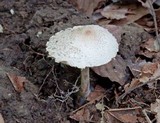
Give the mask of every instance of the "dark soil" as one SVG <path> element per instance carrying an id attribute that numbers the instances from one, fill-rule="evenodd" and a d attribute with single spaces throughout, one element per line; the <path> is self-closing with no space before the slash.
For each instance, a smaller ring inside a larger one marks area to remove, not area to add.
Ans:
<path id="1" fill-rule="evenodd" d="M 74 68 L 64 65 L 55 63 L 53 59 L 47 57 L 47 53 L 45 49 L 45 45 L 51 35 L 63 29 L 77 25 L 93 24 L 95 22 L 83 14 L 77 11 L 69 4 L 64 0 L 23 0 L 19 1 L 13 0 L 2 0 L 0 3 L 0 24 L 4 27 L 4 32 L 0 34 L 0 50 L 1 48 L 0 57 L 0 111 L 6 123 L 65 123 L 76 122 L 69 118 L 69 113 L 75 109 L 75 91 L 74 84 L 79 76 L 80 72 L 78 69 Z M 119 53 L 127 62 L 129 56 L 132 62 L 136 59 L 135 55 L 140 49 L 139 45 L 144 42 L 148 35 L 144 31 L 132 26 L 127 26 L 129 27 L 124 27 L 124 33 L 122 39 L 120 51 Z M 11 83 L 5 73 L 13 73 L 21 76 L 25 76 L 30 82 L 25 83 L 25 89 L 20 93 L 16 92 L 13 87 Z M 92 81 L 93 85 L 99 83 L 105 87 L 106 84 L 101 81 L 110 81 L 107 79 L 103 79 L 92 73 Z M 144 95 L 143 101 L 149 104 L 155 99 L 155 95 L 150 93 L 149 98 L 145 95 L 145 91 L 140 90 L 136 92 Z M 114 84 L 110 82 L 106 89 L 110 87 L 111 93 L 108 94 L 110 97 L 113 96 L 115 88 L 118 88 L 119 84 Z M 112 107 L 118 107 L 113 103 L 116 100 L 112 100 L 106 104 Z M 13 15 L 10 11 L 11 9 L 15 11 Z M 66 96 L 67 92 L 71 92 L 69 96 Z M 139 96 L 138 94 L 135 98 L 142 99 Z M 147 88 L 146 91 L 147 94 Z"/>
<path id="2" fill-rule="evenodd" d="M 54 60 L 47 58 L 47 54 L 45 50 L 45 45 L 51 35 L 60 30 L 77 25 L 82 25 L 94 23 L 89 18 L 84 15 L 77 12 L 71 5 L 64 1 L 60 0 L 47 0 L 42 1 L 34 0 L 27 1 L 23 0 L 19 2 L 15 1 L 4 1 L 6 0 L 0 2 L 0 23 L 4 28 L 4 33 L 0 34 L 0 46 L 1 50 L 0 55 L 0 66 L 1 73 L 0 77 L 1 81 L 0 86 L 0 111 L 4 118 L 6 123 L 17 123 L 15 122 L 23 123 L 27 122 L 28 123 L 34 122 L 38 123 L 53 122 L 69 122 L 67 118 L 68 118 L 69 112 L 75 108 L 71 99 L 69 99 L 63 103 L 60 101 L 55 101 L 57 99 L 47 98 L 56 92 L 57 87 L 56 83 L 60 85 L 57 85 L 64 91 L 73 85 L 69 83 L 76 80 L 79 75 L 79 70 L 77 73 L 71 69 L 69 67 L 54 63 Z M 21 72 L 22 76 L 26 76 L 32 83 L 25 83 L 25 90 L 21 93 L 16 93 L 9 80 L 4 73 L 8 72 L 11 73 L 15 73 L 15 69 L 18 76 Z M 12 8 L 15 12 L 13 15 L 9 12 Z M 39 89 L 43 82 L 44 84 L 41 90 Z M 42 32 L 42 34 L 38 36 L 38 32 Z M 59 93 L 57 91 L 57 96 Z M 67 78 L 71 78 L 70 80 Z M 45 98 L 45 100 L 41 99 Z"/>

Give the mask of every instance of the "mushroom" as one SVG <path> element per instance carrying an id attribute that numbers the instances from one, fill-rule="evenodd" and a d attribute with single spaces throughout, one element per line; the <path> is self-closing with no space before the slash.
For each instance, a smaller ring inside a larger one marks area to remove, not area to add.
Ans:
<path id="1" fill-rule="evenodd" d="M 59 32 L 52 36 L 50 38 L 46 45 L 46 49 L 48 52 L 49 56 L 55 58 L 55 62 L 69 65 L 73 67 L 76 67 L 81 69 L 81 78 L 80 93 L 81 97 L 85 98 L 89 95 L 90 91 L 90 84 L 89 67 L 93 67 L 102 65 L 107 63 L 112 60 L 111 59 L 115 57 L 118 51 L 118 44 L 116 38 L 106 29 L 100 26 L 96 25 L 86 25 L 82 26 L 75 26 L 72 28 L 68 28 Z"/>

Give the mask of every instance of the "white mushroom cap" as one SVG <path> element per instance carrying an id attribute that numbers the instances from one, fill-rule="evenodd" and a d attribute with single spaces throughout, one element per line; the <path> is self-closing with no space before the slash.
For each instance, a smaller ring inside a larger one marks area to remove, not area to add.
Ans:
<path id="1" fill-rule="evenodd" d="M 111 59 L 115 57 L 118 51 L 118 44 L 115 37 L 106 29 L 100 26 L 96 25 L 88 25 L 84 26 L 74 26 L 76 27 L 66 29 L 56 33 L 55 35 L 51 36 L 49 40 L 46 45 L 46 49 L 48 52 L 50 57 L 54 57 L 56 62 L 58 63 L 60 62 L 71 66 L 80 68 L 91 67 L 99 66 L 107 63 L 112 60 Z"/>

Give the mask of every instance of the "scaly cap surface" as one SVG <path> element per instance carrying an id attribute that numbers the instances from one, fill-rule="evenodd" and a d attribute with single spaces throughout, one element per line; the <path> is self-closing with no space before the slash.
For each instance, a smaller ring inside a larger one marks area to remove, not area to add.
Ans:
<path id="1" fill-rule="evenodd" d="M 96 25 L 87 25 L 83 26 L 74 26 L 76 27 L 66 29 L 56 33 L 55 35 L 51 36 L 49 40 L 46 45 L 46 49 L 48 52 L 50 57 L 56 58 L 55 59 L 55 60 L 58 64 L 60 62 L 71 66 L 80 68 L 91 67 L 99 66 L 108 63 L 113 58 L 115 57 L 118 51 L 118 44 L 116 38 L 106 29 L 100 26 Z"/>

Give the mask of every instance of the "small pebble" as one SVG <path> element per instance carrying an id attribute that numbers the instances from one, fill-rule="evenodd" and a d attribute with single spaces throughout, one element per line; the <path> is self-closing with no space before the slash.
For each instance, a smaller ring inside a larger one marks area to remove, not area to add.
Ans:
<path id="1" fill-rule="evenodd" d="M 40 36 L 42 33 L 42 31 L 38 31 L 37 35 L 35 36 L 39 37 L 40 37 Z"/>
<path id="2" fill-rule="evenodd" d="M 0 23 L 0 33 L 3 33 L 3 27 Z"/>
<path id="3" fill-rule="evenodd" d="M 10 12 L 13 16 L 15 13 L 16 12 L 12 9 L 10 9 Z"/>

